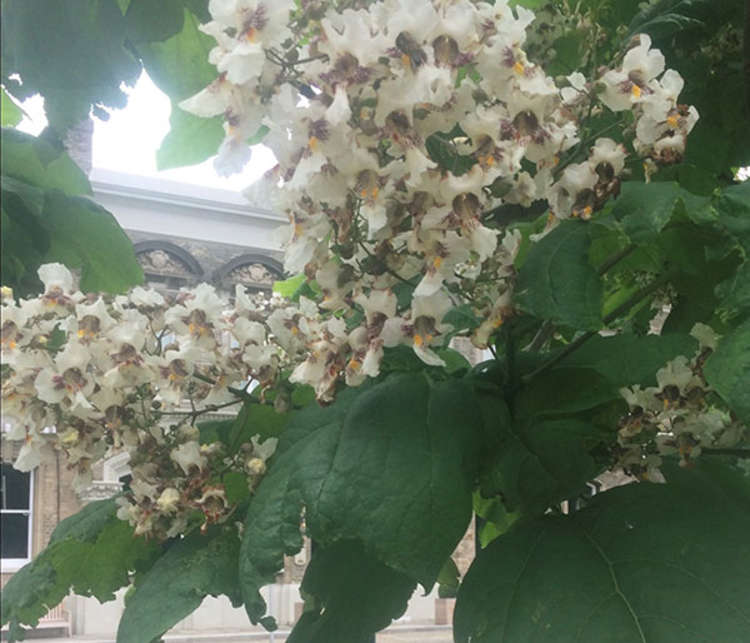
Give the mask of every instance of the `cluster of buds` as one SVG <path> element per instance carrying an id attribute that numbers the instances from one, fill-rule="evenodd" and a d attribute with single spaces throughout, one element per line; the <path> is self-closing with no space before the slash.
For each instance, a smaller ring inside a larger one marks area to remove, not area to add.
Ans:
<path id="1" fill-rule="evenodd" d="M 711 401 L 711 391 L 702 374 L 703 365 L 716 346 L 719 338 L 709 326 L 698 323 L 691 333 L 699 342 L 699 349 L 691 359 L 681 355 L 669 362 L 656 373 L 657 386 L 643 389 L 639 386 L 623 388 L 621 392 L 631 411 L 621 420 L 618 435 L 619 465 L 627 472 L 640 478 L 655 481 L 663 480 L 659 468 L 663 456 L 679 455 L 681 466 L 687 466 L 706 449 L 724 449 L 734 447 L 750 437 L 746 427 L 721 406 Z"/>
<path id="2" fill-rule="evenodd" d="M 209 56 L 221 75 L 208 87 L 180 105 L 183 109 L 202 116 L 224 115 L 226 136 L 216 163 L 221 172 L 238 171 L 251 155 L 248 143 L 260 130 L 279 163 L 266 177 L 271 208 L 287 214 L 290 222 L 284 234 L 287 272 L 304 275 L 323 292 L 318 306 L 330 319 L 311 332 L 307 362 L 294 376 L 315 386 L 322 400 L 329 397 L 333 381 L 344 376 L 350 385 L 378 373 L 382 347 L 408 344 L 427 365 L 443 363 L 435 350 L 452 330 L 444 318 L 454 306 L 470 306 L 477 321 L 471 340 L 485 348 L 493 332 L 512 311 L 513 266 L 520 239 L 518 233 L 500 226 L 486 214 L 498 206 L 546 200 L 550 206 L 549 230 L 563 218 L 588 218 L 617 193 L 627 154 L 625 146 L 600 136 L 589 150 L 580 139 L 579 120 L 595 109 L 632 110 L 638 120 L 638 144 L 645 154 L 667 157 L 668 139 L 688 133 L 698 114 L 675 103 L 682 81 L 674 70 L 664 72 L 664 57 L 641 35 L 616 69 L 603 70 L 589 82 L 580 72 L 570 75 L 562 88 L 523 49 L 533 12 L 500 0 L 493 4 L 463 0 L 391 0 L 332 3 L 255 0 L 213 0 L 208 4 L 213 20 L 201 28 L 218 43 Z"/>

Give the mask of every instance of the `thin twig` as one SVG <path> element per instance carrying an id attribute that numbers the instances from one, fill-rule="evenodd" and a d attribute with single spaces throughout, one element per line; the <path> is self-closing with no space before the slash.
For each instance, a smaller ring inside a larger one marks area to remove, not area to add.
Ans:
<path id="1" fill-rule="evenodd" d="M 218 405 L 210 405 L 201 409 L 196 409 L 189 411 L 160 411 L 159 414 L 167 416 L 186 416 L 194 418 L 207 413 L 215 412 L 221 409 L 243 402 L 243 399 L 237 399 Z"/>

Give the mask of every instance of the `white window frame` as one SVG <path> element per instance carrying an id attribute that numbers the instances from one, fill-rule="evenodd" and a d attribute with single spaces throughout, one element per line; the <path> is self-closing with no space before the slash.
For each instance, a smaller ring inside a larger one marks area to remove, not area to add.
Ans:
<path id="1" fill-rule="evenodd" d="M 0 561 L 0 569 L 2 573 L 19 571 L 25 565 L 32 560 L 33 528 L 34 522 L 33 518 L 34 490 L 34 478 L 35 480 L 34 470 L 29 472 L 29 510 L 15 509 L 4 509 L 0 508 L 0 513 L 5 514 L 24 514 L 28 516 L 28 527 L 27 558 L 2 558 Z"/>

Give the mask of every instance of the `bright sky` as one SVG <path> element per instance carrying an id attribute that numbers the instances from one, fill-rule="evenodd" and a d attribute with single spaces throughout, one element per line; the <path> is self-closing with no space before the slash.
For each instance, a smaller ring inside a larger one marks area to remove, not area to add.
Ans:
<path id="1" fill-rule="evenodd" d="M 126 109 L 113 111 L 108 122 L 94 118 L 95 127 L 93 141 L 93 167 L 144 176 L 158 177 L 192 184 L 238 191 L 244 189 L 276 163 L 270 149 L 261 145 L 253 147 L 253 157 L 241 173 L 227 178 L 221 177 L 214 171 L 212 159 L 198 165 L 157 172 L 155 154 L 162 139 L 169 130 L 170 100 L 152 82 L 144 72 L 134 88 L 122 87 L 130 95 Z M 41 96 L 35 96 L 23 103 L 23 108 L 31 118 L 24 119 L 18 129 L 37 135 L 46 125 Z"/>

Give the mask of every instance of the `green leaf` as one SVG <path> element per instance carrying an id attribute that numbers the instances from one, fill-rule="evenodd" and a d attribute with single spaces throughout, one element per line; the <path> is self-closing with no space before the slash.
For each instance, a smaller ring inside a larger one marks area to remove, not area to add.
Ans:
<path id="1" fill-rule="evenodd" d="M 620 195 L 614 203 L 612 213 L 616 219 L 621 220 L 625 231 L 634 243 L 640 243 L 648 241 L 661 231 L 669 222 L 680 199 L 683 191 L 676 182 L 654 182 L 648 183 L 629 181 L 623 182 Z"/>
<path id="2" fill-rule="evenodd" d="M 250 494 L 247 477 L 243 473 L 236 471 L 229 471 L 222 476 L 222 481 L 226 494 L 228 504 L 237 504 L 243 502 L 249 498 Z"/>
<path id="3" fill-rule="evenodd" d="M 3 589 L 2 598 L 2 625 L 9 622 L 12 630 L 22 624 L 32 626 L 72 590 L 84 596 L 93 596 L 102 602 L 114 599 L 114 591 L 129 583 L 129 572 L 142 568 L 150 563 L 158 549 L 156 545 L 134 536 L 132 528 L 115 517 L 117 508 L 114 499 L 91 502 L 77 514 L 62 521 L 53 532 L 49 545 L 34 560 L 12 576 Z"/>
<path id="4" fill-rule="evenodd" d="M 425 147 L 431 160 L 435 162 L 442 170 L 451 172 L 455 176 L 460 176 L 468 172 L 477 162 L 476 158 L 472 155 L 462 155 L 457 152 L 455 147 L 450 141 L 450 134 L 439 133 L 430 135 L 425 142 Z"/>
<path id="5" fill-rule="evenodd" d="M 28 209 L 30 215 L 36 215 L 37 217 L 42 214 L 45 198 L 45 192 L 40 189 L 22 181 L 17 180 L 9 176 L 2 175 L 0 178 L 0 189 L 4 192 L 9 192 L 14 194 L 22 201 L 24 206 Z M 7 199 L 7 194 L 3 196 Z M 8 209 L 13 209 L 12 206 Z"/>
<path id="6" fill-rule="evenodd" d="M 314 597 L 314 607 L 306 609 L 288 638 L 288 643 L 329 643 L 333 641 L 345 641 L 349 643 L 369 643 L 374 633 L 388 626 L 392 620 L 403 614 L 416 584 L 412 579 L 391 569 L 366 552 L 361 543 L 349 540 L 342 540 L 325 547 L 316 549 L 306 570 L 300 589 L 302 595 Z"/>
<path id="7" fill-rule="evenodd" d="M 518 276 L 515 294 L 516 302 L 521 309 L 543 319 L 548 319 L 580 329 L 597 329 L 601 326 L 602 286 L 598 273 L 588 262 L 588 252 L 590 244 L 590 234 L 587 224 L 579 221 L 562 222 L 558 227 L 532 246 Z"/>
<path id="8" fill-rule="evenodd" d="M 600 373 L 590 368 L 557 368 L 545 371 L 537 375 L 519 391 L 514 400 L 514 415 L 515 419 L 555 416 L 588 410 L 612 400 L 620 397 L 616 387 Z"/>
<path id="9" fill-rule="evenodd" d="M 236 529 L 232 526 L 217 528 L 205 535 L 196 532 L 172 545 L 167 551 L 139 581 L 128 601 L 120 622 L 117 634 L 117 643 L 142 643 L 159 638 L 162 634 L 196 609 L 207 595 L 227 595 L 235 606 L 240 605 L 237 571 L 237 561 L 240 541 Z"/>
<path id="10" fill-rule="evenodd" d="M 589 421 L 572 418 L 540 420 L 521 430 L 508 431 L 504 441 L 497 453 L 494 467 L 486 472 L 482 481 L 482 493 L 487 496 L 500 495 L 507 511 L 528 516 L 540 515 L 551 506 L 565 499 L 578 494 L 587 481 L 591 480 L 603 470 L 604 466 L 598 462 L 592 454 L 604 440 L 593 430 Z"/>
<path id="11" fill-rule="evenodd" d="M 716 294 L 720 302 L 721 310 L 725 312 L 729 318 L 736 316 L 739 313 L 745 313 L 750 311 L 750 260 L 746 260 L 731 278 L 723 282 L 716 287 Z"/>
<path id="12" fill-rule="evenodd" d="M 346 538 L 358 538 L 387 564 L 416 578 L 427 589 L 434 583 L 442 565 L 464 533 L 471 514 L 471 491 L 482 421 L 471 382 L 458 380 L 433 384 L 423 375 L 408 374 L 394 377 L 364 392 L 355 399 L 343 420 L 340 438 L 330 470 L 317 493 L 307 505 L 306 521 L 314 537 L 323 542 Z"/>
<path id="13" fill-rule="evenodd" d="M 686 334 L 672 334 L 640 336 L 624 333 L 614 336 L 604 337 L 597 335 L 590 339 L 574 352 L 561 361 L 556 368 L 565 368 L 574 367 L 591 368 L 604 375 L 615 388 L 633 385 L 650 386 L 656 385 L 656 371 L 669 361 L 678 355 L 692 356 L 697 348 L 697 340 Z"/>
<path id="14" fill-rule="evenodd" d="M 750 320 L 747 320 L 722 339 L 714 353 L 708 359 L 704 367 L 704 375 L 707 381 L 745 424 L 750 424 Z"/>
<path id="15" fill-rule="evenodd" d="M 437 579 L 439 585 L 438 594 L 440 598 L 455 598 L 460 582 L 460 573 L 456 564 L 453 558 L 448 558 L 441 569 Z"/>
<path id="16" fill-rule="evenodd" d="M 298 297 L 301 290 L 307 282 L 307 277 L 303 274 L 299 274 L 285 280 L 275 281 L 272 288 L 273 292 L 277 293 L 285 298 L 293 300 Z"/>
<path id="17" fill-rule="evenodd" d="M 110 522 L 116 517 L 117 505 L 111 498 L 88 503 L 78 513 L 63 520 L 56 526 L 50 538 L 50 546 L 69 538 L 85 542 L 91 542 L 95 540 L 106 524 Z"/>
<path id="18" fill-rule="evenodd" d="M 358 391 L 349 389 L 342 392 L 330 407 L 308 406 L 289 426 L 281 438 L 274 457 L 265 476 L 258 487 L 250 503 L 246 517 L 239 562 L 240 585 L 247 613 L 253 623 L 262 622 L 267 628 L 276 628 L 271 619 L 262 620 L 267 605 L 259 593 L 261 587 L 274 581 L 277 572 L 283 568 L 284 554 L 293 555 L 301 549 L 303 542 L 300 532 L 300 524 L 303 501 L 303 485 L 319 488 L 329 469 L 336 449 L 341 420 Z"/>
<path id="19" fill-rule="evenodd" d="M 69 196 L 92 193 L 91 187 L 86 176 L 62 148 L 58 149 L 46 141 L 12 129 L 2 128 L 2 174 L 42 189 L 50 189 L 57 188 Z"/>
<path id="20" fill-rule="evenodd" d="M 9 96 L 4 89 L 0 89 L 0 122 L 3 127 L 14 127 L 20 123 L 23 117 L 23 112 Z"/>
<path id="21" fill-rule="evenodd" d="M 634 642 L 679 643 L 711 641 L 744 642 L 750 623 L 750 541 L 750 477 L 727 466 L 720 476 L 707 467 L 671 472 L 666 485 L 633 484 L 596 495 L 587 508 L 568 516 L 547 516 L 531 522 L 519 523 L 478 554 L 459 591 L 454 620 L 454 634 L 456 642 L 494 643 L 524 641 L 567 643 Z"/>
<path id="22" fill-rule="evenodd" d="M 162 0 L 155 4 L 149 0 L 130 0 L 125 16 L 125 27 L 129 40 L 135 44 L 154 41 L 162 41 L 180 32 L 183 27 L 183 0 Z"/>
<path id="23" fill-rule="evenodd" d="M 727 188 L 722 192 L 717 205 L 720 215 L 720 222 L 737 240 L 744 248 L 746 253 L 750 254 L 750 179 L 742 183 Z"/>
<path id="24" fill-rule="evenodd" d="M 45 227 L 50 233 L 51 244 L 44 261 L 58 261 L 71 268 L 81 268 L 81 290 L 86 291 L 102 291 L 118 293 L 144 281 L 142 270 L 136 259 L 131 242 L 112 215 L 96 203 L 84 197 L 67 197 L 60 192 L 50 191 L 46 195 L 43 219 Z"/>
<path id="25" fill-rule="evenodd" d="M 342 391 L 335 403 L 324 409 L 309 407 L 298 413 L 285 430 L 273 461 L 248 509 L 240 565 L 243 593 L 250 618 L 256 623 L 266 608 L 257 591 L 263 584 L 270 581 L 283 562 L 283 553 L 293 553 L 302 545 L 299 530 L 300 511 L 304 505 L 308 533 L 322 545 L 346 538 L 359 540 L 384 563 L 430 587 L 438 576 L 441 567 L 464 533 L 471 514 L 471 491 L 479 454 L 479 433 L 483 428 L 483 418 L 471 382 L 462 379 L 431 384 L 423 374 L 399 374 L 365 389 Z"/>
<path id="26" fill-rule="evenodd" d="M 45 109 L 49 122 L 59 135 L 86 118 L 92 106 L 101 105 L 113 108 L 123 108 L 128 98 L 121 88 L 121 84 L 134 85 L 141 71 L 141 65 L 125 47 L 125 20 L 115 0 L 67 0 L 63 3 L 51 3 L 44 0 L 5 0 L 3 4 L 2 41 L 3 77 L 18 73 L 22 81 L 20 95 L 13 86 L 12 92 L 22 98 L 38 93 L 45 97 Z"/>
<path id="27" fill-rule="evenodd" d="M 558 38 L 552 43 L 552 47 L 555 51 L 555 56 L 548 68 L 546 72 L 553 76 L 560 75 L 567 75 L 577 70 L 581 64 L 581 51 L 584 46 L 585 41 L 589 34 L 583 30 L 572 30 Z"/>
<path id="28" fill-rule="evenodd" d="M 232 449 L 238 448 L 242 443 L 247 442 L 254 436 L 258 436 L 262 440 L 272 437 L 279 437 L 290 418 L 290 414 L 278 413 L 273 406 L 251 402 L 244 404 L 236 419 L 229 436 L 229 444 Z"/>
<path id="29" fill-rule="evenodd" d="M 214 39 L 199 30 L 200 22 L 194 13 L 186 8 L 182 10 L 182 30 L 162 42 L 143 43 L 139 48 L 147 72 L 156 85 L 172 99 L 172 109 L 170 119 L 170 132 L 165 136 L 157 153 L 157 166 L 160 170 L 187 165 L 197 164 L 215 155 L 219 144 L 224 137 L 221 117 L 206 119 L 189 114 L 178 107 L 179 102 L 199 92 L 217 78 L 216 68 L 208 62 L 208 54 L 215 44 Z"/>
<path id="30" fill-rule="evenodd" d="M 208 54 L 215 44 L 214 39 L 199 30 L 200 23 L 194 14 L 187 9 L 183 9 L 183 26 L 182 30 L 163 42 L 152 42 L 139 46 L 146 71 L 155 84 L 175 102 L 183 100 L 199 92 L 216 79 L 218 74 L 215 67 L 208 62 Z"/>
<path id="31" fill-rule="evenodd" d="M 198 164 L 215 155 L 224 137 L 223 122 L 222 117 L 203 118 L 187 113 L 173 103 L 170 118 L 170 130 L 162 141 L 156 153 L 157 170 L 161 171 L 172 168 Z"/>

